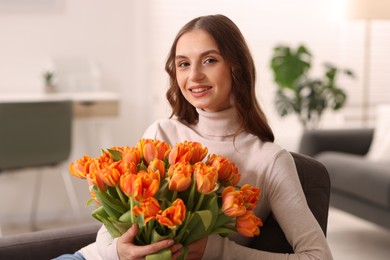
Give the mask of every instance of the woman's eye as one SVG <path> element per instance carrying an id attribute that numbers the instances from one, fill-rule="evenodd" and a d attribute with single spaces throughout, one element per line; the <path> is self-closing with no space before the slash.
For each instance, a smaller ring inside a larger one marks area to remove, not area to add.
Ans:
<path id="1" fill-rule="evenodd" d="M 177 63 L 177 67 L 185 67 L 189 66 L 189 63 L 185 61 L 182 61 Z"/>
<path id="2" fill-rule="evenodd" d="M 213 58 L 207 58 L 204 62 L 205 64 L 209 64 L 217 62 L 217 60 Z"/>

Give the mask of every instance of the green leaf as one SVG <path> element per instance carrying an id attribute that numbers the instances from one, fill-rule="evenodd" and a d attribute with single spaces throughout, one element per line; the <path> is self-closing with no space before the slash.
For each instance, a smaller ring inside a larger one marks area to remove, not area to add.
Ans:
<path id="1" fill-rule="evenodd" d="M 116 161 L 120 161 L 122 158 L 122 153 L 120 151 L 111 149 L 107 149 L 107 151 L 108 151 L 111 158 L 116 162 Z"/>
<path id="2" fill-rule="evenodd" d="M 99 190 L 96 190 L 95 193 L 97 198 L 102 205 L 106 211 L 108 215 L 116 217 L 116 219 L 119 219 L 120 216 L 126 212 L 126 210 L 121 204 L 119 200 L 116 204 L 116 202 L 117 200 L 111 197 L 105 193 Z"/>
<path id="3" fill-rule="evenodd" d="M 94 217 L 103 223 L 109 232 L 110 234 L 113 238 L 120 237 L 122 234 L 114 225 L 111 220 L 109 220 L 105 217 L 98 214 L 95 214 Z"/>
<path id="4" fill-rule="evenodd" d="M 174 235 L 174 232 L 171 230 L 170 229 L 168 233 L 163 235 L 158 232 L 157 231 L 154 227 L 151 238 L 151 243 L 153 243 L 161 241 L 167 239 L 173 239 Z"/>
<path id="5" fill-rule="evenodd" d="M 189 195 L 187 201 L 186 208 L 187 206 L 187 211 L 193 211 L 194 205 L 194 199 L 196 191 L 196 179 L 194 174 L 192 177 Z"/>
<path id="6" fill-rule="evenodd" d="M 222 214 L 219 215 L 214 225 L 214 230 L 220 227 L 225 226 L 231 223 L 233 223 L 236 221 L 232 218 L 234 217 L 230 217 L 222 213 Z"/>
<path id="7" fill-rule="evenodd" d="M 86 206 L 89 206 L 93 201 L 94 203 L 95 199 L 91 197 L 86 203 Z"/>
<path id="8" fill-rule="evenodd" d="M 213 216 L 212 211 L 208 210 L 201 210 L 203 211 L 198 211 L 193 213 L 191 218 L 186 228 L 189 232 L 187 236 L 183 236 L 183 240 L 181 242 L 183 245 L 187 245 L 209 234 L 208 230 L 211 230 L 213 221 Z"/>
<path id="9" fill-rule="evenodd" d="M 101 205 L 100 207 L 94 210 L 91 215 L 96 219 L 100 221 L 101 220 L 97 217 L 96 216 L 98 215 L 102 217 L 107 218 L 108 216 L 108 215 L 104 209 L 103 205 L 102 207 Z"/>
<path id="10" fill-rule="evenodd" d="M 218 198 L 217 194 L 213 193 L 206 196 L 205 197 L 205 208 L 206 208 L 210 211 L 212 215 L 211 222 L 208 227 L 207 230 L 209 232 L 212 230 L 215 224 L 218 219 L 219 211 Z"/>
<path id="11" fill-rule="evenodd" d="M 109 216 L 107 219 L 111 222 L 114 227 L 122 234 L 126 232 L 132 225 L 132 223 L 130 222 L 122 222 L 114 218 Z"/>
<path id="12" fill-rule="evenodd" d="M 311 66 L 311 53 L 302 45 L 297 48 L 297 50 L 294 50 L 287 46 L 279 45 L 274 50 L 273 56 L 271 62 L 271 67 L 274 73 L 274 81 L 278 84 L 280 88 L 288 88 L 293 89 L 295 84 L 299 81 L 301 77 L 305 75 L 305 74 Z"/>
<path id="13" fill-rule="evenodd" d="M 236 232 L 236 230 L 233 226 L 231 227 L 225 226 L 227 227 L 221 227 L 216 229 L 211 232 L 214 234 L 219 234 L 223 236 L 226 236 L 231 233 Z"/>
<path id="14" fill-rule="evenodd" d="M 195 214 L 199 215 L 200 218 L 204 228 L 206 230 L 210 229 L 210 227 L 213 221 L 213 216 L 211 211 L 209 210 L 201 210 L 203 211 L 198 211 L 193 214 Z"/>
<path id="15" fill-rule="evenodd" d="M 164 249 L 156 253 L 152 254 L 146 256 L 146 260 L 170 260 L 172 259 L 172 255 L 170 250 L 168 249 Z"/>
<path id="16" fill-rule="evenodd" d="M 127 211 L 119 217 L 119 221 L 124 222 L 132 223 L 131 222 L 131 216 L 132 214 L 131 209 Z"/>

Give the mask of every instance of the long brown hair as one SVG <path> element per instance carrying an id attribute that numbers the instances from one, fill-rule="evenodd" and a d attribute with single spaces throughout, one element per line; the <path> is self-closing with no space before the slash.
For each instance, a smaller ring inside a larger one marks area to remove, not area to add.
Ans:
<path id="1" fill-rule="evenodd" d="M 166 96 L 172 108 L 172 112 L 171 117 L 175 115 L 182 122 L 192 124 L 198 121 L 198 114 L 195 109 L 184 97 L 181 92 L 176 79 L 176 70 L 175 66 L 176 46 L 178 41 L 182 35 L 195 29 L 200 29 L 205 31 L 213 37 L 216 42 L 223 57 L 231 64 L 232 82 L 232 94 L 236 108 L 243 121 L 243 128 L 247 131 L 259 137 L 261 140 L 273 142 L 274 138 L 273 132 L 268 123 L 265 115 L 258 104 L 255 93 L 255 84 L 256 72 L 253 60 L 250 51 L 244 38 L 238 27 L 228 18 L 222 15 L 210 15 L 198 17 L 192 20 L 183 26 L 176 36 L 172 45 L 166 62 L 165 69 L 170 78 L 170 86 L 166 94 Z"/>

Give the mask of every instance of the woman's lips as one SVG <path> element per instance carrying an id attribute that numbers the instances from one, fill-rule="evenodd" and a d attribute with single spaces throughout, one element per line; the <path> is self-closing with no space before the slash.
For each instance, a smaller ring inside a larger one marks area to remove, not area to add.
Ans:
<path id="1" fill-rule="evenodd" d="M 189 90 L 193 96 L 198 97 L 200 97 L 206 95 L 207 93 L 212 87 L 208 86 L 198 86 L 194 87 L 191 87 Z"/>

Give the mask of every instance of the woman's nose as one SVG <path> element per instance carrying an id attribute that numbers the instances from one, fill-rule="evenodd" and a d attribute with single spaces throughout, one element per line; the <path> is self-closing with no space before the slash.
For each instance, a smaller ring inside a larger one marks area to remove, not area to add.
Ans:
<path id="1" fill-rule="evenodd" d="M 202 79 L 204 76 L 204 74 L 201 67 L 197 65 L 193 66 L 191 68 L 190 74 L 190 78 L 192 81 L 196 81 Z"/>

